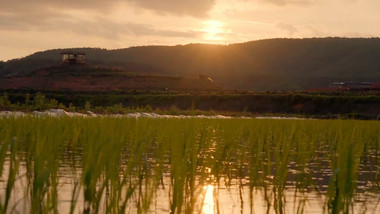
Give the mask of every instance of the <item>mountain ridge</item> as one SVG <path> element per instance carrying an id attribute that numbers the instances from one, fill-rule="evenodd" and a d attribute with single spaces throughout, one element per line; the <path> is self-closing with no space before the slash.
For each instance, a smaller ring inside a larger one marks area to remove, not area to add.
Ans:
<path id="1" fill-rule="evenodd" d="M 380 38 L 344 38 L 330 37 L 328 38 L 281 39 L 268 39 L 225 45 L 199 44 L 193 44 L 170 46 L 139 46 L 112 50 L 97 48 L 54 49 L 35 53 L 23 58 L 11 60 L 0 64 L 0 75 L 10 77 L 23 74 L 31 70 L 41 68 L 60 63 L 60 52 L 70 50 L 86 52 L 88 63 L 94 66 L 102 66 L 118 68 L 134 72 L 147 74 L 194 77 L 201 75 L 209 76 L 222 85 L 229 88 L 257 91 L 275 91 L 304 90 L 310 88 L 328 87 L 329 83 L 337 81 L 370 81 L 375 82 L 380 80 Z"/>

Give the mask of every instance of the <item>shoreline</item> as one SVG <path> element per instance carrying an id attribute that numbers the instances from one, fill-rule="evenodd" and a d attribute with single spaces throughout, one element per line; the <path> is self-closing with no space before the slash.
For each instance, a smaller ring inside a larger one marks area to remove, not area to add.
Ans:
<path id="1" fill-rule="evenodd" d="M 299 118 L 332 119 L 380 120 L 380 95 L 348 94 L 331 94 L 327 95 L 317 94 L 299 94 L 295 93 L 275 94 L 242 94 L 238 93 L 226 94 L 185 94 L 181 93 L 173 94 L 169 93 L 157 94 L 153 93 L 121 94 L 114 92 L 103 94 L 70 94 L 50 92 L 45 95 L 40 93 L 13 92 L 11 93 L 4 93 L 0 98 L 0 110 L 25 112 L 42 111 L 49 109 L 62 109 L 69 112 L 75 112 L 87 114 L 87 110 L 96 113 L 94 114 L 106 115 L 110 114 L 114 115 L 121 114 L 123 115 L 137 112 L 144 113 L 155 113 L 161 115 L 182 115 L 186 116 L 203 115 L 210 116 L 219 115 L 235 117 L 245 117 L 254 118 L 258 117 L 281 118 Z"/>
<path id="2" fill-rule="evenodd" d="M 26 112 L 18 111 L 0 111 L 0 119 L 4 118 L 13 117 L 23 117 L 27 116 L 44 117 L 104 117 L 127 118 L 142 118 L 140 117 L 147 118 L 167 118 L 188 119 L 192 118 L 207 119 L 266 119 L 289 120 L 313 120 L 316 118 L 289 117 L 287 116 L 257 116 L 253 117 L 241 116 L 227 116 L 219 114 L 211 115 L 205 115 L 201 114 L 193 115 L 178 114 L 180 115 L 168 114 L 160 114 L 152 112 L 137 112 L 122 114 L 103 114 L 95 113 L 88 111 L 84 113 L 78 112 L 69 112 L 62 109 L 47 109 L 49 110 L 39 111 Z"/>

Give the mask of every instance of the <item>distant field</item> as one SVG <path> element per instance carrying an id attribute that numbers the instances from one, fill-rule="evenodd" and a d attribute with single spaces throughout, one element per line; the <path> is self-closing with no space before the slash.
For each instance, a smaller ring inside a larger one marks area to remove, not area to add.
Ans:
<path id="1" fill-rule="evenodd" d="M 0 212 L 45 213 L 174 213 L 229 212 L 284 213 L 338 213 L 365 212 L 378 213 L 380 178 L 380 122 L 374 121 L 332 120 L 297 120 L 215 119 L 184 119 L 118 118 L 105 117 L 93 118 L 75 118 L 26 117 L 0 119 Z"/>

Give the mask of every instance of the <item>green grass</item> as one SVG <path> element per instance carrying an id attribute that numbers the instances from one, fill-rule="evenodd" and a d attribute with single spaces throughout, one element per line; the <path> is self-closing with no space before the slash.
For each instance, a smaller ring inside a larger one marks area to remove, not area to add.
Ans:
<path id="1" fill-rule="evenodd" d="M 356 205 L 360 204 L 356 199 L 361 195 L 366 194 L 373 199 L 379 199 L 380 147 L 380 123 L 375 121 L 333 120 L 266 120 L 244 119 L 187 119 L 117 118 L 106 117 L 94 118 L 57 118 L 28 116 L 16 118 L 0 118 L 0 173 L 4 179 L 0 183 L 5 188 L 0 190 L 0 213 L 8 213 L 15 209 L 15 204 L 10 203 L 12 197 L 16 192 L 17 182 L 21 180 L 26 181 L 22 203 L 31 208 L 29 213 L 59 213 L 61 177 L 69 177 L 72 185 L 69 213 L 123 213 L 132 208 L 138 213 L 150 212 L 158 201 L 163 202 L 171 213 L 198 213 L 200 209 L 199 202 L 205 186 L 211 184 L 215 186 L 216 202 L 218 201 L 218 189 L 223 187 L 240 189 L 241 203 L 250 203 L 252 208 L 255 200 L 253 192 L 260 192 L 265 200 L 265 208 L 268 212 L 285 213 L 289 203 L 286 196 L 286 191 L 292 191 L 299 199 L 292 208 L 294 213 L 306 212 L 306 195 L 311 192 L 317 192 L 324 201 L 320 208 L 329 213 L 351 213 Z M 168 194 L 168 201 L 160 201 L 158 192 L 162 190 Z M 244 190 L 248 187 L 251 198 L 244 202 Z M 370 168 L 368 176 L 360 177 L 364 167 Z M 317 180 L 324 178 L 327 188 Z"/>

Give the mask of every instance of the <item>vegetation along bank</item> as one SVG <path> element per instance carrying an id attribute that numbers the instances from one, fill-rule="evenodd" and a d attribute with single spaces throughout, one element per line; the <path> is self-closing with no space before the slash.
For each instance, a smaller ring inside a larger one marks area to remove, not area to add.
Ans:
<path id="1" fill-rule="evenodd" d="M 379 119 L 380 111 L 380 95 L 372 94 L 317 94 L 295 93 L 216 93 L 212 94 L 192 93 L 176 93 L 126 92 L 122 93 L 114 92 L 103 93 L 89 92 L 77 93 L 79 92 L 47 92 L 39 93 L 31 91 L 27 92 L 23 91 L 4 91 L 0 97 L 0 111 L 11 110 L 25 111 L 42 110 L 54 108 L 59 108 L 71 111 L 92 111 L 98 113 L 127 113 L 135 111 L 155 112 L 168 114 L 217 114 L 247 116 L 268 114 L 271 115 L 299 115 L 305 117 L 330 118 Z"/>

